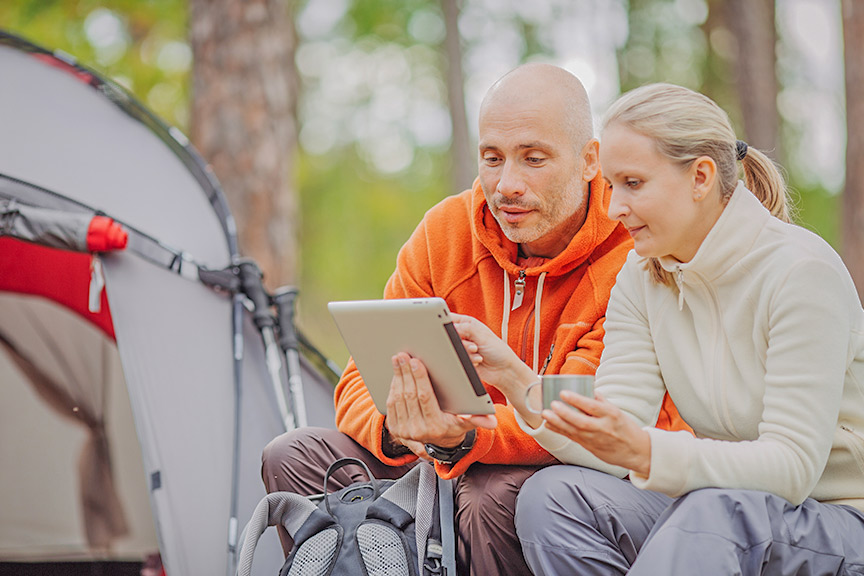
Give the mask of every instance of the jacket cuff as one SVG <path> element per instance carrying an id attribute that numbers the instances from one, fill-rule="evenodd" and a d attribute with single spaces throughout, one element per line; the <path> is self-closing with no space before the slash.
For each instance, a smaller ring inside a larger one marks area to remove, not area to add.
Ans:
<path id="1" fill-rule="evenodd" d="M 385 418 L 383 415 L 379 415 L 373 425 L 374 429 L 377 429 L 377 434 L 375 434 L 373 442 L 372 452 L 381 462 L 390 466 L 399 466 L 407 464 L 414 461 L 418 458 L 414 453 L 410 451 L 406 454 L 390 457 L 385 454 L 383 448 L 383 440 L 385 432 L 384 426 Z"/>
<path id="2" fill-rule="evenodd" d="M 496 430 L 482 429 L 477 427 L 475 442 L 470 451 L 454 464 L 444 464 L 435 460 L 435 469 L 439 476 L 444 479 L 450 479 L 455 478 L 465 473 L 472 463 L 477 462 L 487 454 L 492 447 L 495 437 Z"/>
<path id="3" fill-rule="evenodd" d="M 533 428 L 527 424 L 518 412 L 514 410 L 514 414 L 516 422 L 525 433 L 530 436 L 543 448 L 548 452 L 552 454 L 565 448 L 571 442 L 568 438 L 550 430 L 545 425 L 545 419 L 538 428 Z"/>
<path id="4" fill-rule="evenodd" d="M 632 484 L 638 488 L 660 492 L 672 496 L 678 496 L 686 492 L 686 474 L 682 474 L 680 470 L 689 470 L 690 466 L 693 435 L 686 431 L 668 431 L 649 426 L 642 428 L 649 433 L 651 444 L 650 473 L 647 477 L 630 470 L 630 477 Z"/>

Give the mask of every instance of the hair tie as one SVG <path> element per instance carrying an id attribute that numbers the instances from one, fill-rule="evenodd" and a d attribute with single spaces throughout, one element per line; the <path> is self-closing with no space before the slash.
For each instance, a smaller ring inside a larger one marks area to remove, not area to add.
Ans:
<path id="1" fill-rule="evenodd" d="M 736 140 L 736 155 L 738 161 L 743 161 L 747 154 L 748 150 L 748 144 L 741 140 Z"/>

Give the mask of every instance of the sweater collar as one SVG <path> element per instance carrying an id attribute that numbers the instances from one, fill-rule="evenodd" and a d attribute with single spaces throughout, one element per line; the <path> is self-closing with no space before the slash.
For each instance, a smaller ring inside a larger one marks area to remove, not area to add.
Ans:
<path id="1" fill-rule="evenodd" d="M 772 217 L 770 213 L 752 193 L 739 181 L 725 208 L 690 262 L 682 263 L 671 257 L 667 256 L 659 258 L 661 266 L 667 271 L 680 276 L 680 281 L 685 283 L 694 279 L 688 272 L 694 272 L 707 281 L 715 280 L 726 272 L 749 252 L 768 220 Z"/>
<path id="2" fill-rule="evenodd" d="M 598 246 L 608 238 L 619 224 L 615 221 L 609 219 L 607 214 L 610 197 L 608 186 L 600 173 L 589 183 L 588 211 L 585 222 L 566 248 L 558 255 L 550 259 L 545 259 L 537 265 L 524 268 L 525 274 L 529 276 L 535 276 L 545 273 L 552 275 L 566 274 L 585 262 Z M 513 275 L 524 269 L 516 264 L 518 257 L 518 245 L 506 237 L 489 209 L 478 177 L 474 183 L 472 193 L 472 230 L 475 237 L 488 250 L 503 269 Z"/>

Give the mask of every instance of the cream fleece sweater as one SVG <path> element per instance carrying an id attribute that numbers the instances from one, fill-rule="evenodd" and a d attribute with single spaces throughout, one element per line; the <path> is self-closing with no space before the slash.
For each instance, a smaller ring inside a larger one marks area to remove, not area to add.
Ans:
<path id="1" fill-rule="evenodd" d="M 808 497 L 827 502 L 849 504 L 864 511 L 864 313 L 850 276 L 838 255 L 822 239 L 805 229 L 776 220 L 740 182 L 724 211 L 692 260 L 684 265 L 667 258 L 661 264 L 675 276 L 677 287 L 652 282 L 641 258 L 632 251 L 613 288 L 607 313 L 605 347 L 597 373 L 596 390 L 647 428 L 651 438 L 651 474 L 646 478 L 630 472 L 634 485 L 676 496 L 704 487 L 763 490 L 783 497 L 797 505 Z M 594 467 L 622 476 L 628 472 L 599 462 L 579 445 L 542 427 L 533 431 L 521 421 L 523 428 L 560 461 Z M 697 436 L 648 427 L 656 418 L 666 390 L 686 421 Z"/>

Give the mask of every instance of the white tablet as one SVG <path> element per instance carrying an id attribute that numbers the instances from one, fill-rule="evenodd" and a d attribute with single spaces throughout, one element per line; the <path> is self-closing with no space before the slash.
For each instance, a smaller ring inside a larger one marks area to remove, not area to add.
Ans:
<path id="1" fill-rule="evenodd" d="M 393 374 L 392 357 L 400 352 L 405 352 L 423 362 L 427 369 L 441 409 L 454 414 L 494 414 L 494 406 L 466 352 L 456 331 L 444 300 L 440 298 L 419 298 L 329 302 L 328 307 L 378 410 L 386 415 L 386 403 Z"/>

